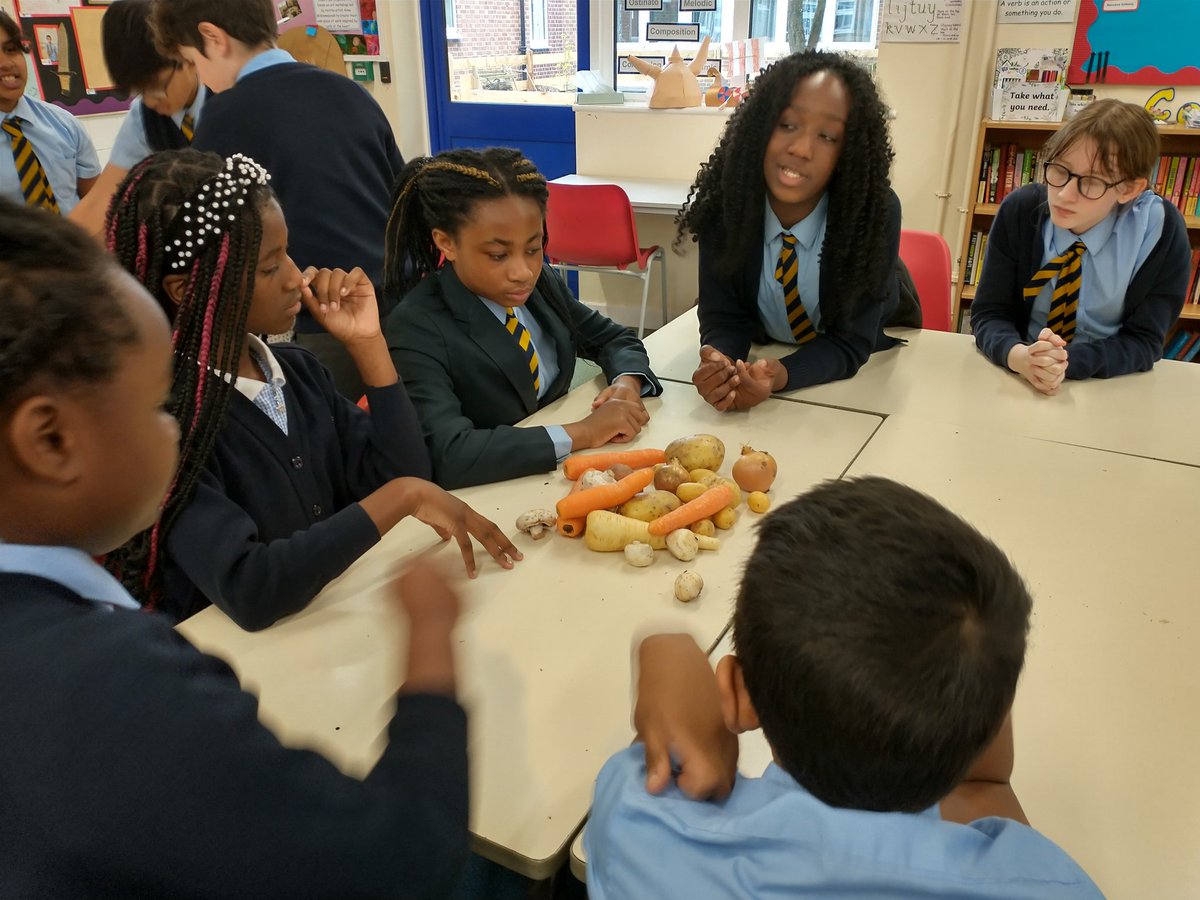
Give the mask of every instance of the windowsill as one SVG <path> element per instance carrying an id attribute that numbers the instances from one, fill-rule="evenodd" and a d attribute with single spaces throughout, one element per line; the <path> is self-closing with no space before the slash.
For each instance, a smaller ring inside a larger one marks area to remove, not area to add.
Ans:
<path id="1" fill-rule="evenodd" d="M 461 41 L 462 38 L 460 33 L 457 28 L 452 28 L 448 27 L 446 30 L 446 41 Z"/>
<path id="2" fill-rule="evenodd" d="M 597 111 L 639 114 L 658 114 L 700 116 L 728 116 L 733 112 L 733 107 L 725 108 L 701 106 L 682 108 L 660 109 L 651 109 L 648 104 L 648 100 L 644 94 L 636 94 L 624 93 L 625 102 L 621 104 L 599 104 L 575 105 L 578 112 Z"/>
<path id="3" fill-rule="evenodd" d="M 527 49 L 536 52 L 549 52 L 550 48 L 548 41 L 538 41 L 536 42 L 532 41 L 527 44 Z"/>

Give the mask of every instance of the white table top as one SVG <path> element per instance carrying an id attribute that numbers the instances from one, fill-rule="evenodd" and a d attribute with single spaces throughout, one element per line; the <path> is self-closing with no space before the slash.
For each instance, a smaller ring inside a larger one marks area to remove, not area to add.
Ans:
<path id="1" fill-rule="evenodd" d="M 907 340 L 908 345 L 874 354 L 853 378 L 785 393 L 782 398 L 886 415 L 910 414 L 949 423 L 997 429 L 1035 438 L 1200 466 L 1200 365 L 1167 360 L 1159 362 L 1152 371 L 1112 379 L 1065 382 L 1059 394 L 1049 398 L 1038 393 L 1021 378 L 994 365 L 976 350 L 971 336 L 923 330 L 897 329 L 890 332 Z M 697 314 L 693 308 L 645 340 L 653 368 L 658 377 L 688 383 L 698 363 L 699 332 Z M 787 345 L 773 344 L 754 348 L 753 358 L 783 356 L 794 349 Z"/>
<path id="2" fill-rule="evenodd" d="M 481 853 L 534 878 L 546 877 L 557 867 L 589 806 L 594 776 L 607 757 L 632 740 L 628 686 L 631 637 L 648 623 L 668 619 L 709 647 L 724 630 L 741 565 L 753 545 L 750 513 L 744 513 L 717 551 L 685 565 L 660 553 L 651 569 L 632 569 L 619 554 L 598 554 L 558 535 L 537 543 L 520 534 L 513 538 L 527 558 L 509 573 L 482 554 L 479 579 L 463 586 L 464 612 L 460 625 L 460 692 L 471 717 L 472 827 Z M 261 696 L 260 718 L 287 744 L 318 749 L 346 772 L 362 776 L 380 754 L 398 678 L 404 625 L 392 615 L 386 589 L 390 573 L 403 558 L 436 546 L 437 539 L 427 527 L 406 519 L 318 597 L 308 609 L 258 634 L 244 633 L 214 607 L 178 626 L 191 641 L 229 661 L 247 688 Z M 880 424 L 878 417 L 774 400 L 737 418 L 714 413 L 689 387 L 667 384 L 665 398 L 646 401 L 653 418 L 634 446 L 664 446 L 670 439 L 698 431 L 711 431 L 726 441 L 728 457 L 745 440 L 768 449 L 803 448 L 802 462 L 783 463 L 773 494 L 779 500 L 843 472 Z M 561 474 L 548 474 L 460 491 L 458 495 L 511 532 L 516 516 L 530 507 L 554 504 L 567 490 Z M 567 421 L 583 416 L 600 384 L 591 381 L 528 420 L 530 424 Z M 684 606 L 670 596 L 674 576 L 690 565 L 707 582 L 700 601 Z M 441 546 L 437 551 L 458 567 L 456 550 Z"/>
<path id="3" fill-rule="evenodd" d="M 613 177 L 570 174 L 553 179 L 553 183 L 582 185 L 615 184 L 624 189 L 635 212 L 665 214 L 675 215 L 686 201 L 691 182 L 679 180 L 626 178 L 621 176 Z"/>
<path id="4" fill-rule="evenodd" d="M 1013 784 L 1032 824 L 1066 849 L 1111 897 L 1200 897 L 1200 769 L 1195 764 L 1200 738 L 1200 601 L 1195 560 L 1197 512 L 1200 508 L 1200 469 L 900 415 L 889 417 L 847 474 L 888 476 L 926 492 L 972 522 L 1008 553 L 1034 594 L 1035 604 L 1026 668 L 1018 689 L 1014 713 L 1016 757 Z"/>

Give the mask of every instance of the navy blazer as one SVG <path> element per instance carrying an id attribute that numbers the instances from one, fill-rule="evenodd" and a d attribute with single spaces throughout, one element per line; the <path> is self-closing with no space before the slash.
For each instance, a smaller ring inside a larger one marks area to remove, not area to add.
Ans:
<path id="1" fill-rule="evenodd" d="M 1162 356 L 1165 337 L 1182 310 L 1190 277 L 1191 251 L 1185 221 L 1175 205 L 1164 201 L 1165 216 L 1161 238 L 1133 277 L 1126 293 L 1123 321 L 1118 332 L 1105 340 L 1070 344 L 1066 379 L 1102 378 L 1149 370 Z M 1026 300 L 1022 291 L 1040 267 L 1044 254 L 1044 226 L 1049 214 L 1046 185 L 1030 184 L 1012 193 L 1002 202 L 990 232 L 980 281 L 971 308 L 971 324 L 978 348 L 997 365 L 1007 368 L 1007 354 L 1017 343 L 1027 343 L 1027 335 L 1034 299 Z"/>
<path id="2" fill-rule="evenodd" d="M 836 328 L 820 331 L 816 337 L 780 360 L 788 372 L 787 390 L 853 377 L 874 351 L 894 347 L 900 342 L 884 333 L 883 328 L 899 304 L 899 288 L 896 271 L 899 254 L 901 211 L 899 198 L 890 191 L 890 204 L 886 212 L 889 262 L 884 279 L 874 287 L 858 312 Z M 769 342 L 758 311 L 759 284 L 762 268 L 762 220 L 760 216 L 755 226 L 754 251 L 741 270 L 727 276 L 717 272 L 713 263 L 718 252 L 703 234 L 699 241 L 699 290 L 698 313 L 702 344 L 710 345 L 733 360 L 747 360 L 752 343 Z M 840 303 L 839 289 L 822 266 L 820 277 L 820 304 L 823 320 Z"/>
<path id="3" fill-rule="evenodd" d="M 653 396 L 662 392 L 641 342 L 631 331 L 578 302 L 554 270 L 547 266 L 525 305 L 557 347 L 558 376 L 539 402 L 521 349 L 494 314 L 459 279 L 449 264 L 425 278 L 408 293 L 387 319 L 386 334 L 394 361 L 417 408 L 432 461 L 435 481 L 447 489 L 502 480 L 553 470 L 557 464 L 553 443 L 544 428 L 515 428 L 515 424 L 564 395 L 570 389 L 577 355 L 597 362 L 609 380 L 626 373 L 639 375 L 651 386 Z M 568 311 L 578 337 L 542 293 L 542 289 L 554 291 L 559 304 Z"/>
<path id="4" fill-rule="evenodd" d="M 257 699 L 242 690 L 227 663 L 199 652 L 171 627 L 165 616 L 96 605 L 56 582 L 30 575 L 2 574 L 0 586 L 0 895 L 7 898 L 149 897 L 448 897 L 468 856 L 468 794 L 465 714 L 452 697 L 433 694 L 399 694 L 380 758 L 362 779 L 347 777 L 318 753 L 286 748 L 257 719 Z"/>

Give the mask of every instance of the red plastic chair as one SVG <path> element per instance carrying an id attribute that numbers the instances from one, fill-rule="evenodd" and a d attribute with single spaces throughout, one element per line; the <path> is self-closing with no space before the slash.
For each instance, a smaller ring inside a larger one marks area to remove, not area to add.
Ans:
<path id="1" fill-rule="evenodd" d="M 559 269 L 632 276 L 643 281 L 641 309 L 637 334 L 641 339 L 644 329 L 652 265 L 657 260 L 660 266 L 662 302 L 662 324 L 667 324 L 667 280 L 664 249 L 656 245 L 644 248 L 639 246 L 634 214 L 626 192 L 616 184 L 580 185 L 549 183 L 550 194 L 546 222 L 548 239 L 546 254 L 551 264 Z"/>
<path id="2" fill-rule="evenodd" d="M 943 237 L 937 233 L 902 229 L 900 241 L 900 256 L 909 270 L 916 288 L 922 311 L 923 328 L 947 332 L 953 331 L 951 324 L 951 258 L 949 248 Z"/>

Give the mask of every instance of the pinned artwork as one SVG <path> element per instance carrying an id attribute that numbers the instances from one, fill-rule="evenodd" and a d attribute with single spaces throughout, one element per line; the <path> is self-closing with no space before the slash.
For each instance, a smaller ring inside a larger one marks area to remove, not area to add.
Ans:
<path id="1" fill-rule="evenodd" d="M 676 44 L 666 65 L 662 66 L 648 62 L 632 55 L 628 57 L 629 63 L 641 73 L 653 79 L 655 83 L 650 95 L 648 107 L 658 109 L 688 108 L 702 105 L 703 98 L 697 75 L 706 67 L 709 39 L 706 35 L 691 63 L 685 63 Z"/>

